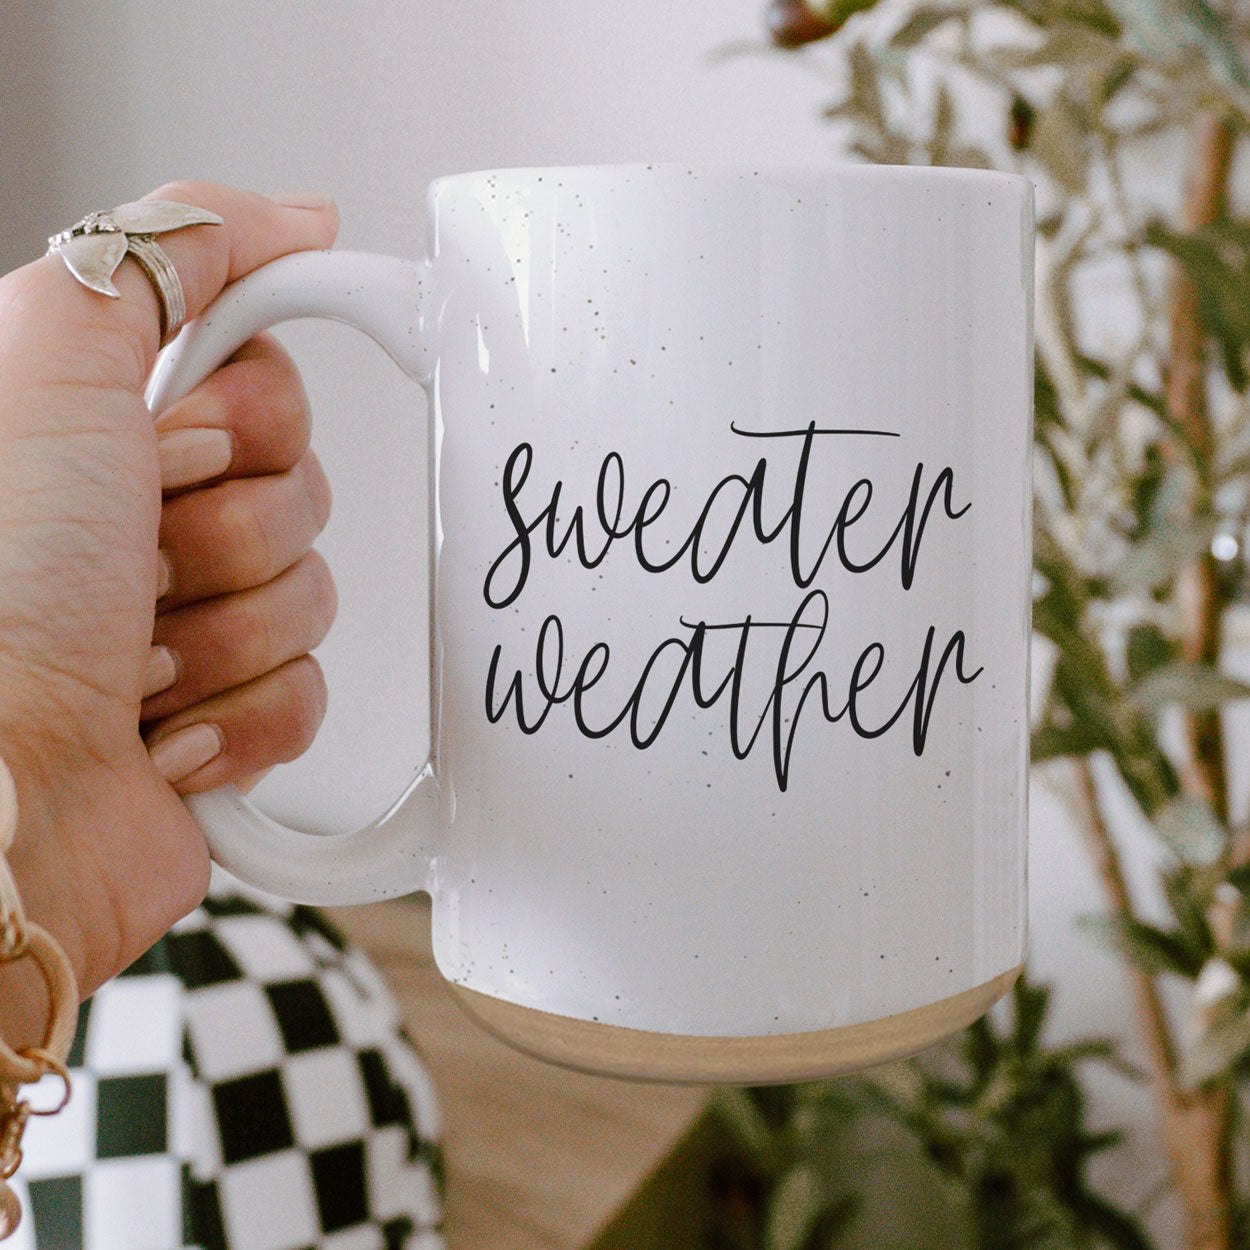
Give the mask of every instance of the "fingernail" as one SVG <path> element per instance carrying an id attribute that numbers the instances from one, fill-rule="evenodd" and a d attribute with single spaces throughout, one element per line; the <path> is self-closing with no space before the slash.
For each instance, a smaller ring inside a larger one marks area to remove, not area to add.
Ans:
<path id="1" fill-rule="evenodd" d="M 184 727 L 162 738 L 149 747 L 149 754 L 157 769 L 168 782 L 174 783 L 183 779 L 218 756 L 224 747 L 224 736 L 216 726 L 202 723 Z"/>
<path id="2" fill-rule="evenodd" d="M 189 485 L 218 476 L 228 469 L 233 457 L 233 443 L 228 430 L 212 428 L 191 428 L 172 431 L 160 436 L 157 445 L 162 489 L 173 489 Z"/>
<path id="3" fill-rule="evenodd" d="M 172 576 L 172 572 L 169 558 L 163 550 L 158 548 L 158 566 L 157 599 L 163 598 L 170 591 Z"/>
<path id="4" fill-rule="evenodd" d="M 176 653 L 169 648 L 162 645 L 153 645 L 150 649 L 145 665 L 143 677 L 143 698 L 147 698 L 172 686 L 178 678 L 180 665 Z"/>
<path id="5" fill-rule="evenodd" d="M 265 193 L 265 197 L 282 207 L 313 210 L 325 210 L 333 205 L 332 197 L 322 192 L 305 190 L 285 190 L 272 193 Z"/>

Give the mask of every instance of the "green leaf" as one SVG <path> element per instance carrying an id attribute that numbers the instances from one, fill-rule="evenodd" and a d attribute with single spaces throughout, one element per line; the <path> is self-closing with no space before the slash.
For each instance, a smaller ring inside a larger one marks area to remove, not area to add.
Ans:
<path id="1" fill-rule="evenodd" d="M 864 43 L 853 44 L 847 53 L 850 72 L 850 97 L 857 111 L 868 120 L 883 134 L 888 132 L 879 88 L 877 67 L 872 54 Z"/>
<path id="2" fill-rule="evenodd" d="M 1098 1232 L 1107 1243 L 1116 1250 L 1152 1250 L 1152 1244 L 1139 1221 L 1133 1216 L 1116 1208 L 1099 1196 L 1089 1191 L 1085 1191 L 1073 1197 L 1073 1209 L 1086 1225 Z"/>
<path id="3" fill-rule="evenodd" d="M 1003 7 L 1015 10 L 1028 20 L 1043 29 L 1067 20 L 1079 22 L 1098 32 L 1113 38 L 1118 38 L 1121 32 L 1120 23 L 1101 0 L 999 0 Z"/>
<path id="4" fill-rule="evenodd" d="M 1175 660 L 1179 649 L 1178 644 L 1165 636 L 1158 626 L 1152 623 L 1140 623 L 1129 630 L 1126 640 L 1126 666 L 1130 682 L 1137 683 L 1150 673 Z"/>
<path id="5" fill-rule="evenodd" d="M 1083 1134 L 1079 1140 L 1079 1148 L 1083 1154 L 1092 1155 L 1116 1148 L 1124 1141 L 1125 1135 L 1123 1131 L 1114 1129 L 1095 1133 Z"/>
<path id="6" fill-rule="evenodd" d="M 1095 31 L 1111 39 L 1117 40 L 1121 38 L 1123 33 L 1122 25 L 1104 0 L 1059 0 L 1057 7 L 1065 19 L 1079 21 Z"/>
<path id="7" fill-rule="evenodd" d="M 750 1156 L 767 1171 L 771 1171 L 777 1164 L 780 1154 L 780 1149 L 776 1134 L 765 1118 L 756 1102 L 745 1089 L 727 1086 L 716 1089 L 709 1100 L 709 1110 L 727 1126 Z"/>
<path id="8" fill-rule="evenodd" d="M 1250 81 L 1232 40 L 1221 19 L 1205 0 L 1108 0 L 1108 5 L 1121 21 L 1129 38 L 1148 55 L 1165 63 L 1174 62 L 1185 50 L 1196 50 L 1202 55 L 1216 80 L 1229 87 L 1244 90 L 1250 87 Z"/>
<path id="9" fill-rule="evenodd" d="M 1250 1047 L 1250 1011 L 1229 1020 L 1224 1021 L 1203 1032 L 1183 1056 L 1179 1066 L 1178 1077 L 1185 1087 L 1194 1088 L 1229 1072 Z"/>
<path id="10" fill-rule="evenodd" d="M 839 1244 L 860 1211 L 862 1203 L 859 1197 L 853 1194 L 845 1194 L 837 1198 L 822 1211 L 817 1221 L 806 1250 L 825 1250 Z"/>
<path id="11" fill-rule="evenodd" d="M 1130 399 L 1151 411 L 1162 421 L 1169 421 L 1170 416 L 1164 396 L 1154 391 L 1149 390 L 1136 382 L 1129 382 L 1126 392 Z M 1109 381 L 1114 372 L 1107 363 L 1084 353 L 1077 353 L 1076 363 L 1086 372 L 1103 381 Z M 1056 233 L 1062 222 L 1061 217 L 1056 226 Z M 1156 445 L 1151 443 L 1147 449 L 1147 453 Z"/>
<path id="12" fill-rule="evenodd" d="M 948 85 L 944 80 L 939 82 L 935 95 L 933 108 L 934 118 L 930 144 L 930 160 L 933 165 L 941 166 L 951 164 L 951 148 L 956 119 L 954 102 Z"/>
<path id="13" fill-rule="evenodd" d="M 1205 331 L 1220 344 L 1226 376 L 1235 390 L 1243 393 L 1250 383 L 1243 357 L 1250 340 L 1250 271 L 1245 261 L 1250 237 L 1246 223 L 1224 220 L 1187 234 L 1177 234 L 1161 221 L 1148 224 L 1145 231 L 1145 242 L 1168 252 L 1183 265 L 1193 281 L 1199 297 L 1199 309 Z"/>
<path id="14" fill-rule="evenodd" d="M 1115 96 L 1132 81 L 1136 68 L 1135 58 L 1125 57 L 1118 59 L 1106 68 L 1100 87 L 1101 102 L 1104 106 L 1110 103 Z"/>
<path id="15" fill-rule="evenodd" d="M 1198 875 L 1196 870 L 1187 865 L 1181 864 L 1160 873 L 1160 883 L 1169 907 L 1188 946 L 1201 961 L 1214 949 L 1214 942 L 1205 914 L 1205 908 L 1199 897 L 1199 888 L 1195 880 Z M 1205 897 L 1205 889 L 1200 893 Z"/>
<path id="16" fill-rule="evenodd" d="M 854 140 L 850 146 L 851 152 L 869 162 L 884 165 L 900 165 L 912 163 L 912 152 L 908 141 L 899 136 L 891 134 L 869 141 Z"/>
<path id="17" fill-rule="evenodd" d="M 965 11 L 958 8 L 942 8 L 925 6 L 915 10 L 905 23 L 896 31 L 889 41 L 891 47 L 904 50 L 913 48 L 924 40 L 934 31 L 953 18 L 958 16 Z"/>
<path id="18" fill-rule="evenodd" d="M 1052 579 L 1045 593 L 1033 603 L 1032 621 L 1033 629 L 1060 647 L 1079 629 L 1081 608 L 1085 605 L 1071 594 L 1069 586 Z M 1047 578 L 1051 575 L 1035 560 L 1039 572 Z"/>
<path id="19" fill-rule="evenodd" d="M 962 1048 L 964 1057 L 976 1081 L 981 1082 L 988 1079 L 998 1061 L 999 1053 L 999 1043 L 987 1016 L 983 1016 L 967 1028 L 962 1036 Z"/>
<path id="20" fill-rule="evenodd" d="M 826 0 L 823 9 L 824 15 L 832 27 L 838 29 L 854 15 L 872 8 L 877 4 L 880 0 Z"/>
<path id="21" fill-rule="evenodd" d="M 1107 1038 L 1090 1038 L 1067 1044 L 1050 1052 L 1060 1062 L 1071 1065 L 1089 1059 L 1095 1059 L 1105 1062 L 1115 1062 L 1115 1043 Z"/>
<path id="22" fill-rule="evenodd" d="M 1063 69 L 1079 68 L 1085 71 L 1091 63 L 1112 62 L 1122 54 L 1115 41 L 1085 25 L 1052 15 L 1047 22 L 1046 34 L 1040 44 L 1007 42 L 995 45 L 987 51 L 987 58 L 997 67 L 1008 72 L 1056 67 Z"/>
<path id="23" fill-rule="evenodd" d="M 767 1250 L 803 1250 L 825 1206 L 826 1198 L 818 1174 L 810 1167 L 801 1165 L 786 1173 L 771 1195 L 766 1215 L 764 1244 Z"/>
<path id="24" fill-rule="evenodd" d="M 1142 538 L 1158 525 L 1170 502 L 1168 496 L 1175 493 L 1169 480 L 1166 457 L 1159 442 L 1153 441 L 1144 448 L 1141 470 L 1134 475 L 1130 485 L 1132 503 L 1136 523 L 1131 537 L 1135 540 Z M 1170 477 L 1175 480 L 1175 473 Z"/>
<path id="25" fill-rule="evenodd" d="M 1194 795 L 1181 795 L 1167 803 L 1154 813 L 1153 820 L 1155 831 L 1179 858 L 1189 863 L 1209 864 L 1218 859 L 1225 845 L 1226 834 L 1206 802 Z"/>
<path id="26" fill-rule="evenodd" d="M 1100 1062 L 1128 1080 L 1144 1085 L 1149 1078 L 1144 1071 L 1119 1055 L 1116 1042 L 1106 1039 L 1094 1038 L 1073 1042 L 1049 1052 L 1057 1062 L 1067 1065 L 1073 1065 L 1091 1059 Z"/>
<path id="27" fill-rule="evenodd" d="M 1197 977 L 1202 961 L 1178 933 L 1169 933 L 1133 918 L 1116 915 L 1084 914 L 1077 917 L 1076 926 L 1081 932 L 1101 945 L 1128 957 L 1147 971 L 1154 973 L 1175 973 L 1190 978 Z"/>
<path id="28" fill-rule="evenodd" d="M 1148 592 L 1172 580 L 1187 565 L 1206 549 L 1210 541 L 1210 526 L 1204 522 L 1183 526 L 1161 525 L 1133 543 L 1119 563 L 1112 569 L 1109 580 L 1114 593 L 1123 595 Z"/>
<path id="29" fill-rule="evenodd" d="M 1049 1006 L 1050 990 L 1046 985 L 1035 985 L 1027 981 L 1025 975 L 1017 978 L 1012 990 L 1015 1021 L 1013 1040 L 1018 1053 L 1022 1058 L 1039 1050 L 1042 1030 Z"/>
<path id="30" fill-rule="evenodd" d="M 1035 429 L 1042 429 L 1062 424 L 1058 395 L 1040 354 L 1035 358 L 1034 379 L 1034 419 Z"/>
<path id="31" fill-rule="evenodd" d="M 873 1078 L 862 1078 L 842 1083 L 853 1089 L 855 1099 L 861 1112 L 878 1116 L 894 1123 L 911 1126 L 913 1114 L 909 1105 L 915 1098 L 921 1083 L 911 1069 L 903 1069 L 906 1074 L 900 1081 L 897 1071 L 879 1069 Z M 903 1065 L 892 1065 L 896 1070 Z"/>
<path id="32" fill-rule="evenodd" d="M 1197 661 L 1177 660 L 1155 669 L 1130 689 L 1131 696 L 1145 711 L 1156 712 L 1170 704 L 1177 704 L 1191 711 L 1205 711 L 1217 709 L 1226 703 L 1250 697 L 1250 685 L 1220 672 L 1211 666 Z"/>
<path id="33" fill-rule="evenodd" d="M 1150 495 L 1148 505 L 1143 514 L 1143 519 L 1149 531 L 1156 532 L 1182 531 L 1198 544 L 1197 551 L 1203 550 L 1210 536 L 1210 517 L 1193 514 L 1190 501 L 1193 493 L 1193 480 L 1187 470 L 1178 466 L 1166 467 L 1157 486 Z M 1191 549 L 1191 543 L 1187 542 L 1181 545 L 1186 550 Z"/>
<path id="34" fill-rule="evenodd" d="M 1037 113 L 1028 151 L 1063 190 L 1073 195 L 1080 195 L 1086 187 L 1089 164 L 1089 129 L 1073 103 L 1062 91 Z"/>
<path id="35" fill-rule="evenodd" d="M 996 167 L 993 159 L 987 151 L 978 145 L 969 143 L 958 143 L 953 145 L 950 151 L 947 164 L 952 167 L 976 169 L 992 169 Z"/>
<path id="36" fill-rule="evenodd" d="M 1031 760 L 1036 764 L 1050 759 L 1066 757 L 1082 757 L 1108 745 L 1108 740 L 1087 719 L 1074 719 L 1070 725 L 1043 724 L 1033 733 L 1031 741 Z"/>

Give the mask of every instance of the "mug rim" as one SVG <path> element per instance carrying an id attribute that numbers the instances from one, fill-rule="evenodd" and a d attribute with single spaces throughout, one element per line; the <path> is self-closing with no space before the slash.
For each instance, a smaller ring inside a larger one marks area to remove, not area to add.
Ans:
<path id="1" fill-rule="evenodd" d="M 685 173 L 697 177 L 747 182 L 758 179 L 762 182 L 804 179 L 814 182 L 861 181 L 911 181 L 941 183 L 991 183 L 1033 190 L 1035 185 L 1027 175 L 1000 170 L 968 167 L 885 164 L 874 164 L 835 159 L 826 164 L 759 164 L 724 162 L 637 161 L 538 166 L 506 166 L 468 170 L 436 176 L 428 184 L 430 193 L 441 187 L 493 176 L 526 177 L 536 181 L 550 177 L 568 180 L 611 176 Z"/>

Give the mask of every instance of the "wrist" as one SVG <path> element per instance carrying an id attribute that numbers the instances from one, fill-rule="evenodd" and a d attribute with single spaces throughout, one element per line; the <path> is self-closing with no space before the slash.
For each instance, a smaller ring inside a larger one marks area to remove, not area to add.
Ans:
<path id="1" fill-rule="evenodd" d="M 79 1000 L 76 977 L 64 950 L 55 937 L 28 915 L 9 857 L 16 843 L 19 823 L 18 791 L 8 762 L 0 757 L 0 1083 L 30 1082 L 66 1059 L 74 1036 Z"/>
<path id="2" fill-rule="evenodd" d="M 8 769 L 16 795 L 16 825 L 12 842 L 4 852 L 21 897 L 27 919 L 45 928 L 62 946 L 80 983 L 89 972 L 81 927 L 65 908 L 66 902 L 81 895 L 83 883 L 73 880 L 72 856 L 67 853 L 67 834 L 81 817 L 77 813 L 78 799 L 64 778 L 73 770 L 60 763 L 65 751 L 52 742 L 36 743 L 30 734 L 14 733 L 0 716 L 0 766 Z M 0 966 L 7 979 L 1 992 L 7 993 L 11 981 L 13 992 L 27 999 L 47 998 L 40 978 L 30 959 Z"/>
<path id="3" fill-rule="evenodd" d="M 51 999 L 45 979 L 31 959 L 21 958 L 0 965 L 0 1035 L 15 1051 L 38 1046 L 43 1042 L 52 1008 Z"/>
<path id="4" fill-rule="evenodd" d="M 80 747 L 55 733 L 56 715 L 13 698 L 12 685 L 0 684 L 0 765 L 6 766 L 16 794 L 16 827 L 12 843 L 5 854 L 28 920 L 46 930 L 65 952 L 78 985 L 86 992 L 119 968 L 114 966 L 121 944 L 101 874 L 91 870 L 102 859 L 108 833 L 100 814 L 121 805 L 109 795 L 114 773 Z M 4 966 L 6 981 L 0 990 L 7 998 L 9 990 L 35 1008 L 35 1024 L 45 1020 L 46 992 L 33 960 L 26 959 Z"/>
<path id="5" fill-rule="evenodd" d="M 31 750 L 34 739 L 27 734 L 16 743 L 11 721 L 0 710 L 0 757 L 10 764 L 18 794 L 18 831 L 8 858 L 23 898 L 27 916 L 54 936 L 66 952 L 83 996 L 133 962 L 179 919 L 199 903 L 208 885 L 208 856 L 203 837 L 182 802 L 156 770 L 135 730 L 130 752 L 110 764 L 65 742 L 45 741 L 40 750 Z"/>
<path id="6" fill-rule="evenodd" d="M 125 968 L 202 899 L 208 883 L 208 856 L 203 837 L 180 799 L 155 768 L 139 734 L 138 708 L 83 689 L 80 682 L 70 689 L 55 678 L 36 680 L 0 655 L 0 758 L 8 762 L 18 793 L 19 828 L 9 858 L 30 918 L 48 930 L 64 947 L 84 995 Z"/>

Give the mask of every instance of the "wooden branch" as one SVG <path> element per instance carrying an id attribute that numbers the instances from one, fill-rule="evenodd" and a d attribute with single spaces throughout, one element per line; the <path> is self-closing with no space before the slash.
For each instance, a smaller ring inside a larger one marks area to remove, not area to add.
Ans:
<path id="1" fill-rule="evenodd" d="M 1186 1214 L 1191 1250 L 1231 1250 L 1233 1231 L 1230 1125 L 1231 1107 L 1227 1082 L 1214 1082 L 1196 1091 L 1181 1089 L 1176 1078 L 1175 1047 L 1154 979 L 1138 966 L 1128 966 L 1127 973 L 1139 1027 L 1147 1049 L 1162 1134 Z M 1174 264 L 1168 294 L 1169 342 L 1165 395 L 1169 415 L 1198 463 L 1210 463 L 1216 447 L 1208 403 L 1206 335 L 1196 285 L 1180 264 Z M 1234 129 L 1227 118 L 1220 116 L 1202 120 L 1195 132 L 1178 226 L 1190 232 L 1217 222 L 1226 212 L 1228 182 L 1234 147 Z M 1186 658 L 1216 667 L 1220 663 L 1223 615 L 1228 601 L 1213 557 L 1206 551 L 1177 589 L 1190 611 L 1190 626 L 1182 643 Z M 1228 794 L 1222 721 L 1218 710 L 1191 713 L 1187 723 L 1191 764 L 1188 786 L 1203 794 L 1221 823 L 1228 822 Z M 1086 830 L 1104 891 L 1118 915 L 1133 917 L 1133 908 L 1114 844 L 1102 815 L 1096 785 L 1086 759 L 1077 764 L 1089 812 Z M 1210 499 L 1199 499 L 1199 509 L 1210 508 Z"/>
<path id="2" fill-rule="evenodd" d="M 1192 279 L 1182 265 L 1174 264 L 1169 292 L 1169 354 L 1165 392 L 1168 410 L 1186 438 L 1196 460 L 1209 464 L 1216 450 L 1208 406 L 1206 337 L 1200 314 L 1198 292 Z M 1234 129 L 1225 116 L 1201 121 L 1194 137 L 1179 225 L 1185 232 L 1200 229 L 1219 220 L 1226 213 L 1228 180 L 1234 148 Z M 1183 644 L 1186 658 L 1214 666 L 1219 664 L 1222 639 L 1222 620 L 1227 601 L 1215 559 L 1208 550 L 1191 570 L 1185 591 L 1191 607 L 1192 625 Z M 1228 803 L 1223 730 L 1219 709 L 1190 714 L 1188 724 L 1193 770 L 1192 778 L 1222 823 L 1228 823 Z"/>
<path id="3" fill-rule="evenodd" d="M 1124 965 L 1138 1030 L 1146 1052 L 1161 1134 L 1188 1220 L 1191 1250 L 1232 1250 L 1231 1169 L 1227 1128 L 1230 1108 L 1226 1089 L 1218 1085 L 1191 1091 L 1180 1087 L 1176 1072 L 1176 1051 L 1167 1014 L 1153 976 L 1127 955 Z M 1134 906 L 1114 840 L 1102 814 L 1101 798 L 1087 756 L 1074 760 L 1086 817 L 1081 823 L 1102 889 L 1117 916 L 1134 920 Z"/>

